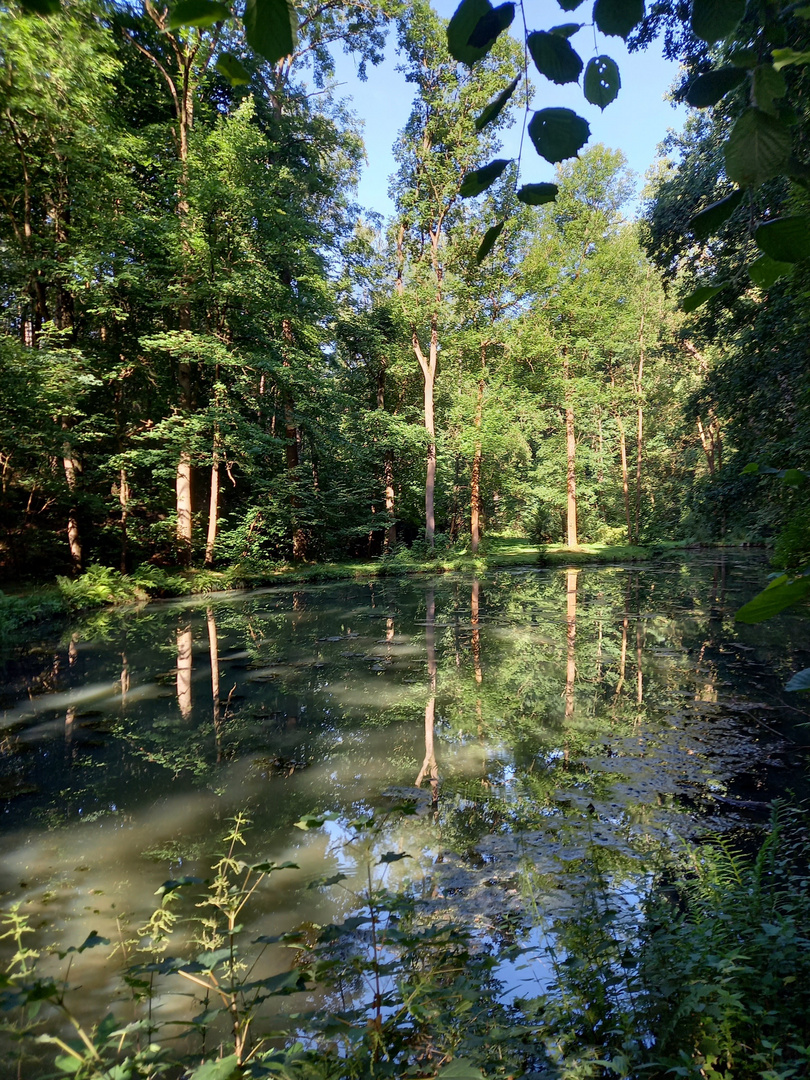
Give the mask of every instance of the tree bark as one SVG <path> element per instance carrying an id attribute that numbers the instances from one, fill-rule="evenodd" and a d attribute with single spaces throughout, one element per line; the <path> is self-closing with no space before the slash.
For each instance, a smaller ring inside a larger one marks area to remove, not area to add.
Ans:
<path id="1" fill-rule="evenodd" d="M 425 503 L 425 535 L 428 548 L 432 550 L 435 544 L 435 506 L 436 455 L 434 405 L 435 366 L 432 370 L 425 370 L 424 385 L 424 415 L 425 427 L 428 437 L 426 472 Z"/>
<path id="2" fill-rule="evenodd" d="M 619 440 L 621 463 L 623 496 L 625 511 L 628 543 L 632 545 L 633 539 L 632 534 L 629 489 L 628 466 L 627 460 L 625 432 L 621 419 L 617 416 L 617 422 L 619 430 Z"/>
<path id="3" fill-rule="evenodd" d="M 78 511 L 76 503 L 81 469 L 81 464 L 74 455 L 73 448 L 67 435 L 69 428 L 67 422 L 62 420 L 62 430 L 66 433 L 63 444 L 63 463 L 66 481 L 71 499 L 71 505 L 68 511 L 67 534 L 72 569 L 74 573 L 81 573 L 83 556 L 81 538 L 78 521 Z"/>
<path id="4" fill-rule="evenodd" d="M 642 477 L 643 429 L 643 374 L 645 358 L 644 342 L 643 338 L 644 330 L 644 313 L 642 312 L 639 334 L 639 362 L 636 391 L 637 395 L 637 443 L 636 466 L 635 517 L 635 542 L 639 543 L 640 533 L 640 517 Z"/>
<path id="5" fill-rule="evenodd" d="M 477 386 L 476 408 L 474 419 L 474 425 L 476 432 L 476 437 L 471 476 L 471 552 L 476 555 L 480 541 L 481 513 L 481 493 L 480 489 L 482 454 L 481 430 L 486 359 L 486 343 L 481 345 L 481 359 L 482 371 Z"/>
<path id="6" fill-rule="evenodd" d="M 218 525 L 220 485 L 219 476 L 219 431 L 215 424 L 213 440 L 210 485 L 209 508 L 207 537 L 204 564 L 206 568 L 211 568 L 214 563 L 214 554 L 217 537 Z"/>
<path id="7" fill-rule="evenodd" d="M 121 535 L 121 544 L 120 561 L 121 573 L 127 573 L 128 547 L 128 516 L 130 496 L 130 489 L 127 474 L 125 468 L 121 466 L 119 474 L 119 501 L 121 509 L 120 525 Z"/>

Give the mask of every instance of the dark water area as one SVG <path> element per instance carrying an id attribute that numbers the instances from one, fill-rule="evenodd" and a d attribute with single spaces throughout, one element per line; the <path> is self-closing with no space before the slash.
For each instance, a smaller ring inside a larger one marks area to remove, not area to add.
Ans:
<path id="1" fill-rule="evenodd" d="M 755 628 L 734 624 L 734 611 L 767 582 L 768 566 L 760 556 L 710 552 L 642 566 L 509 569 L 475 578 L 459 575 L 264 590 L 110 611 L 4 657 L 0 716 L 0 888 L 4 907 L 23 900 L 44 944 L 78 943 L 93 929 L 113 939 L 148 916 L 162 880 L 182 874 L 204 875 L 235 812 L 250 816 L 249 856 L 297 863 L 250 916 L 264 934 L 335 918 L 353 907 L 350 889 L 305 888 L 312 879 L 339 869 L 351 876 L 354 856 L 343 845 L 348 820 L 406 802 L 418 811 L 405 819 L 393 818 L 379 840 L 382 850 L 407 851 L 412 858 L 391 864 L 391 883 L 418 885 L 437 910 L 449 907 L 487 936 L 532 908 L 554 913 L 570 903 L 584 862 L 595 858 L 616 888 L 632 895 L 657 855 L 705 832 L 767 821 L 767 802 L 781 793 L 806 794 L 810 716 L 801 697 L 782 689 L 793 672 L 810 665 L 807 616 L 796 610 Z M 313 810 L 334 812 L 324 829 L 304 834 L 293 823 Z"/>

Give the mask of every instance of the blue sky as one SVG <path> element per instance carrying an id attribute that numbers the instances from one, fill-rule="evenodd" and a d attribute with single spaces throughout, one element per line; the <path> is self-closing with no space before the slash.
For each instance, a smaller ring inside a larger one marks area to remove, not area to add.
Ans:
<path id="1" fill-rule="evenodd" d="M 674 107 L 663 98 L 677 75 L 677 66 L 662 59 L 657 42 L 643 53 L 628 54 L 621 39 L 598 35 L 595 49 L 593 28 L 587 26 L 570 40 L 585 62 L 593 55 L 607 54 L 618 62 L 623 83 L 617 99 L 603 112 L 585 101 L 580 85 L 555 86 L 533 69 L 531 75 L 536 91 L 532 107 L 565 106 L 573 109 L 588 120 L 591 130 L 590 144 L 601 142 L 626 154 L 630 168 L 637 173 L 640 190 L 644 173 L 655 160 L 657 147 L 669 128 L 681 129 L 686 115 L 684 106 Z M 341 95 L 351 99 L 351 108 L 364 123 L 364 135 L 369 162 L 363 169 L 358 195 L 361 205 L 389 217 L 393 209 L 387 194 L 390 176 L 396 170 L 391 148 L 409 113 L 413 89 L 395 69 L 397 61 L 393 43 L 390 39 L 385 62 L 377 68 L 369 67 L 367 82 L 357 80 L 354 61 L 342 53 L 336 57 L 336 77 Z M 527 137 L 520 174 L 522 182 L 553 181 L 554 167 L 537 156 Z M 546 4 L 545 18 L 528 29 L 545 29 L 557 23 L 575 21 L 580 12 L 566 13 Z M 520 122 L 504 134 L 503 157 L 516 157 L 520 139 Z M 454 3 L 438 0 L 433 7 L 446 18 L 452 14 Z"/>

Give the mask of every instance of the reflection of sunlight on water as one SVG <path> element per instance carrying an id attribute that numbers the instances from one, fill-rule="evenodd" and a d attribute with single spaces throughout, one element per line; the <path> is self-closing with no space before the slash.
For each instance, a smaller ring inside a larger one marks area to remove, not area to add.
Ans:
<path id="1" fill-rule="evenodd" d="M 752 672 L 764 679 L 756 650 L 771 631 L 733 628 L 734 593 L 718 601 L 719 579 L 711 563 L 677 574 L 630 567 L 579 570 L 574 598 L 563 571 L 498 574 L 476 581 L 460 577 L 274 589 L 160 605 L 123 615 L 108 640 L 52 645 L 46 677 L 32 667 L 31 700 L 16 690 L 1 725 L 10 738 L 0 766 L 38 791 L 3 803 L 6 826 L 1 837 L 3 903 L 24 897 L 42 946 L 79 944 L 92 929 L 116 942 L 148 918 L 160 882 L 179 873 L 205 877 L 231 816 L 242 809 L 254 820 L 244 857 L 296 862 L 301 870 L 275 873 L 250 912 L 248 933 L 279 934 L 306 922 L 323 924 L 358 909 L 366 880 L 346 823 L 391 804 L 384 791 L 413 798 L 418 814 L 384 826 L 373 853 L 408 852 L 412 857 L 386 867 L 384 882 L 394 889 L 407 885 L 478 929 L 485 944 L 503 910 L 515 911 L 523 902 L 514 885 L 521 858 L 538 867 L 549 911 L 563 903 L 565 879 L 594 846 L 618 867 L 615 889 L 631 905 L 641 902 L 641 854 L 720 818 L 711 792 L 727 792 L 743 772 L 763 778 L 780 743 L 758 724 L 760 706 L 748 699 Z M 503 961 L 497 972 L 512 998 L 547 987 L 550 974 L 539 928 L 530 931 L 528 957 Z M 87 987 L 86 1006 L 110 992 L 101 948 L 75 957 L 75 977 Z M 291 826 L 304 812 L 335 811 L 321 830 L 303 833 Z M 338 872 L 348 875 L 338 886 L 307 888 L 309 881 Z M 281 949 L 261 961 L 270 970 L 290 960 Z M 418 796 L 413 781 L 430 754 L 434 757 Z M 425 706 L 433 701 L 436 722 L 427 731 Z M 780 713 L 767 714 L 769 726 L 782 724 Z M 783 660 L 779 636 L 769 648 Z M 725 603 L 726 621 L 710 616 Z"/>

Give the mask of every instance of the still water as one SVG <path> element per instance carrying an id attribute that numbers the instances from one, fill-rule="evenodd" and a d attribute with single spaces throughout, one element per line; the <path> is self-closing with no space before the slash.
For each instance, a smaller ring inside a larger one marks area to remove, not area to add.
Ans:
<path id="1" fill-rule="evenodd" d="M 759 628 L 734 625 L 733 612 L 767 582 L 768 566 L 760 556 L 714 552 L 637 567 L 517 568 L 475 577 L 406 578 L 299 588 L 284 587 L 107 612 L 5 658 L 0 715 L 0 888 L 4 907 L 22 898 L 44 945 L 78 944 L 93 929 L 114 941 L 149 915 L 162 880 L 186 874 L 205 875 L 231 817 L 241 810 L 251 818 L 246 858 L 294 861 L 301 869 L 278 876 L 250 918 L 264 934 L 336 918 L 353 908 L 352 888 L 305 888 L 311 880 L 339 869 L 351 874 L 352 854 L 342 845 L 347 820 L 405 801 L 418 813 L 386 827 L 380 849 L 411 854 L 389 868 L 393 882 L 415 882 L 437 907 L 449 905 L 485 936 L 524 911 L 528 871 L 534 904 L 549 912 L 566 905 L 578 867 L 596 851 L 618 889 L 631 890 L 647 871 L 652 857 L 705 830 L 767 820 L 766 800 L 787 789 L 803 796 L 810 730 L 802 699 L 781 689 L 791 672 L 810 665 L 805 615 L 790 612 Z M 293 826 L 302 815 L 317 810 L 336 814 L 322 830 L 304 833 Z"/>

